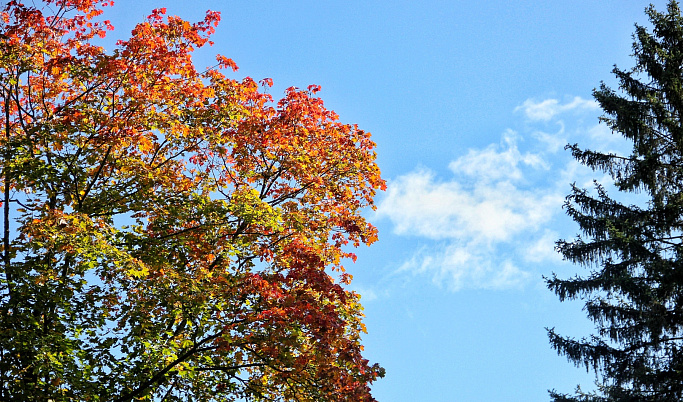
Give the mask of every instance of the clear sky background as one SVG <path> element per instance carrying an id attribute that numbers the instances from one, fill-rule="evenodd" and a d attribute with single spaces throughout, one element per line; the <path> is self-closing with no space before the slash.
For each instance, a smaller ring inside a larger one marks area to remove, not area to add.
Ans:
<path id="1" fill-rule="evenodd" d="M 591 98 L 591 91 L 603 81 L 615 87 L 611 67 L 631 68 L 633 23 L 647 24 L 644 1 L 621 0 L 337 1 L 236 0 L 232 1 L 120 0 L 106 14 L 116 28 L 111 37 L 126 38 L 134 23 L 142 20 L 155 7 L 167 7 L 169 13 L 197 22 L 208 8 L 223 13 L 212 48 L 202 50 L 195 62 L 200 67 L 211 65 L 217 52 L 233 59 L 241 69 L 233 77 L 273 78 L 275 85 L 270 91 L 278 99 L 286 87 L 319 84 L 327 107 L 336 111 L 344 123 L 355 123 L 372 134 L 378 145 L 378 161 L 389 189 L 377 197 L 378 210 L 366 214 L 380 230 L 380 242 L 358 251 L 358 262 L 347 267 L 355 277 L 353 287 L 363 295 L 368 333 L 364 338 L 367 358 L 386 367 L 387 375 L 373 386 L 374 397 L 383 402 L 518 401 L 547 401 L 550 388 L 570 393 L 578 383 L 592 389 L 593 376 L 567 362 L 550 348 L 544 327 L 556 327 L 559 333 L 581 337 L 593 331 L 578 302 L 562 304 L 545 286 L 542 275 L 572 276 L 583 269 L 564 262 L 553 250 L 555 240 L 575 236 L 578 227 L 563 215 L 562 204 L 572 182 L 587 186 L 599 176 L 575 164 L 563 148 L 568 142 L 605 150 L 629 149 L 596 121 L 601 112 Z M 664 9 L 666 1 L 655 1 L 656 8 Z"/>

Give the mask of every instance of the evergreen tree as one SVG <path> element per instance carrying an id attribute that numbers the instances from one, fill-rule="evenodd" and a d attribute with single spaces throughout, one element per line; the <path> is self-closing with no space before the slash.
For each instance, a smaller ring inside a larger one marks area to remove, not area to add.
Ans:
<path id="1" fill-rule="evenodd" d="M 601 119 L 616 134 L 620 134 L 633 144 L 631 155 L 627 156 L 581 149 L 577 145 L 567 146 L 577 160 L 597 171 L 609 173 L 618 192 L 645 194 L 648 200 L 642 205 L 627 205 L 610 196 L 606 188 L 598 183 L 594 192 L 573 186 L 565 205 L 568 215 L 578 223 L 584 235 L 570 241 L 558 240 L 557 247 L 566 260 L 585 266 L 590 273 L 568 279 L 548 278 L 547 285 L 561 299 L 583 299 L 588 318 L 595 323 L 597 333 L 587 338 L 577 339 L 560 336 L 551 329 L 548 334 L 553 348 L 577 365 L 596 372 L 598 383 L 597 392 L 584 393 L 579 390 L 572 396 L 550 391 L 555 401 L 660 401 L 683 400 L 683 46 L 683 20 L 678 2 L 670 1 L 664 14 L 650 6 L 646 12 L 653 26 L 652 31 L 637 25 L 634 40 L 635 68 L 628 70 L 613 69 L 619 83 L 619 91 L 612 90 L 603 83 L 593 94 L 605 113 Z"/>

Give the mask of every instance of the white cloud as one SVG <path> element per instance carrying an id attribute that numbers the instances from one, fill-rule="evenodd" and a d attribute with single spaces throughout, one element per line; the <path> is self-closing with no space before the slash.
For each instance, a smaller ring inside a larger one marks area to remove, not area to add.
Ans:
<path id="1" fill-rule="evenodd" d="M 596 124 L 588 130 L 589 135 L 591 140 L 599 142 L 601 144 L 609 143 L 614 141 L 615 137 L 610 128 L 605 124 Z"/>
<path id="2" fill-rule="evenodd" d="M 555 215 L 560 214 L 564 196 L 556 191 L 539 190 L 535 191 L 521 189 L 508 181 L 487 182 L 478 180 L 473 186 L 466 186 L 454 180 L 443 182 L 437 180 L 434 173 L 424 168 L 400 177 L 390 183 L 386 198 L 379 204 L 378 215 L 392 220 L 395 234 L 416 236 L 446 242 L 418 252 L 402 266 L 401 270 L 430 275 L 435 283 L 442 284 L 454 292 L 464 287 L 491 289 L 517 288 L 524 284 L 531 274 L 517 267 L 510 259 L 502 258 L 504 254 L 524 256 L 531 252 L 535 261 L 541 261 L 543 253 L 540 249 L 528 249 L 524 239 L 541 237 L 542 229 Z M 540 246 L 541 239 L 534 240 Z M 548 250 L 552 253 L 552 243 Z"/>
<path id="3" fill-rule="evenodd" d="M 580 97 L 574 97 L 571 102 L 561 104 L 559 100 L 555 99 L 548 99 L 538 102 L 528 98 L 523 104 L 515 108 L 515 112 L 522 110 L 527 119 L 534 121 L 549 121 L 559 114 L 578 109 L 581 110 L 598 110 L 599 106 L 597 102 L 593 100 L 587 100 Z"/>
<path id="4" fill-rule="evenodd" d="M 560 207 L 563 197 L 552 191 L 533 191 L 521 189 L 515 182 L 523 178 L 521 166 L 545 170 L 550 168 L 539 155 L 520 152 L 508 133 L 503 137 L 506 149 L 498 150 L 498 146 L 490 146 L 483 150 L 470 150 L 468 154 L 450 163 L 449 167 L 454 173 L 468 176 L 470 184 L 461 182 L 457 176 L 448 181 L 440 181 L 430 169 L 421 168 L 397 178 L 389 183 L 386 196 L 379 205 L 378 212 L 379 217 L 388 217 L 394 224 L 394 232 L 398 234 L 420 236 L 432 239 L 465 238 L 481 243 L 507 241 L 514 235 L 530 230 L 535 230 L 550 219 L 556 209 Z"/>
<path id="5" fill-rule="evenodd" d="M 608 153 L 614 153 L 624 155 L 630 155 L 633 148 L 633 143 L 617 133 L 613 133 L 611 129 L 604 123 L 602 124 L 597 124 L 587 130 L 589 143 L 579 145 L 586 148 Z"/>
<path id="6" fill-rule="evenodd" d="M 459 173 L 487 182 L 506 179 L 511 180 L 518 180 L 522 178 L 521 166 L 525 165 L 530 167 L 548 169 L 547 165 L 539 155 L 530 153 L 521 153 L 516 145 L 517 136 L 514 131 L 508 130 L 503 136 L 502 147 L 508 148 L 500 151 L 501 146 L 492 144 L 483 150 L 479 150 L 469 149 L 468 154 L 453 161 L 449 164 L 449 168 L 455 173 Z"/>
<path id="7" fill-rule="evenodd" d="M 562 206 L 570 184 L 575 181 L 580 185 L 596 174 L 572 159 L 570 153 L 558 151 L 568 142 L 586 143 L 594 136 L 605 138 L 604 127 L 584 127 L 580 119 L 563 121 L 558 117 L 567 112 L 595 113 L 598 107 L 596 102 L 577 97 L 564 103 L 554 99 L 539 101 L 528 100 L 514 110 L 523 112 L 527 119 L 528 136 L 533 142 L 526 147 L 535 151 L 520 150 L 524 138 L 513 130 L 504 131 L 500 143 L 473 149 L 448 164 L 452 175 L 443 177 L 424 166 L 390 180 L 385 196 L 378 204 L 377 216 L 392 221 L 394 234 L 422 238 L 425 245 L 400 266 L 398 272 L 426 276 L 439 286 L 455 291 L 465 288 L 488 289 L 522 288 L 533 277 L 541 277 L 535 267 L 563 261 L 554 249 L 554 241 L 569 234 L 566 227 L 554 226 L 563 215 Z M 535 122 L 558 124 L 559 131 L 548 133 L 528 125 Z"/>
<path id="8" fill-rule="evenodd" d="M 356 291 L 361 297 L 363 303 L 366 303 L 378 299 L 378 295 L 377 294 L 373 289 L 362 286 L 360 286 L 354 283 L 352 287 L 354 291 Z"/>
<path id="9" fill-rule="evenodd" d="M 493 289 L 520 288 L 533 276 L 528 272 L 521 270 L 510 261 L 509 260 L 504 262 L 501 268 L 497 270 L 493 280 L 489 282 L 489 286 Z"/>
<path id="10" fill-rule="evenodd" d="M 395 234 L 419 236 L 436 239 L 469 237 L 482 243 L 509 240 L 512 235 L 531 229 L 536 229 L 553 215 L 553 211 L 561 206 L 563 196 L 545 191 L 537 192 L 521 190 L 508 181 L 489 183 L 483 181 L 475 183 L 473 187 L 465 187 L 457 181 L 439 182 L 432 171 L 423 168 L 390 181 L 385 199 L 380 203 L 377 213 L 381 217 L 388 217 L 394 224 Z"/>
<path id="11" fill-rule="evenodd" d="M 447 287 L 450 291 L 457 291 L 464 288 L 500 290 L 506 289 L 519 288 L 526 284 L 531 277 L 530 273 L 519 269 L 511 260 L 504 260 L 498 263 L 489 259 L 486 253 L 482 253 L 480 248 L 461 244 L 455 242 L 444 247 L 433 249 L 422 249 L 400 267 L 399 271 L 407 271 L 416 274 L 430 274 L 435 285 Z"/>
<path id="12" fill-rule="evenodd" d="M 568 143 L 587 144 L 590 149 L 596 143 L 611 147 L 619 145 L 604 126 L 585 126 L 581 118 L 598 114 L 597 102 L 575 97 L 563 103 L 556 99 L 537 101 L 528 99 L 514 110 L 525 113 L 524 128 L 528 144 L 518 132 L 509 129 L 504 132 L 499 143 L 472 149 L 449 163 L 450 175 L 442 176 L 427 167 L 420 167 L 389 181 L 386 195 L 378 204 L 377 216 L 392 221 L 394 234 L 421 239 L 422 248 L 413 252 L 411 257 L 400 265 L 398 272 L 429 277 L 436 285 L 455 291 L 466 288 L 483 289 L 507 289 L 524 287 L 532 278 L 541 276 L 540 267 L 547 273 L 547 265 L 561 263 L 562 257 L 554 251 L 556 239 L 574 236 L 575 230 L 564 215 L 562 205 L 572 182 L 590 189 L 592 178 L 601 175 L 573 160 L 569 152 L 559 152 Z M 548 123 L 559 127 L 556 132 L 547 132 Z"/>
<path id="13" fill-rule="evenodd" d="M 543 131 L 536 131 L 532 133 L 532 137 L 539 141 L 540 143 L 545 144 L 545 151 L 554 154 L 563 149 L 567 145 L 568 141 L 567 137 L 565 133 L 565 124 L 559 120 L 558 124 L 561 128 L 555 133 L 547 133 Z"/>
<path id="14" fill-rule="evenodd" d="M 443 242 L 416 252 L 410 260 L 403 264 L 399 270 L 430 275 L 434 282 L 455 291 L 464 288 L 499 289 L 516 288 L 525 284 L 531 274 L 521 269 L 510 259 L 517 254 L 526 255 L 522 239 L 536 236 L 555 215 L 560 213 L 564 196 L 555 189 L 524 189 L 524 171 L 529 169 L 547 171 L 550 167 L 540 155 L 520 152 L 512 135 L 509 131 L 504 135 L 502 146 L 492 145 L 482 150 L 470 150 L 468 154 L 452 162 L 449 166 L 454 174 L 448 181 L 440 180 L 432 170 L 421 168 L 390 181 L 386 196 L 379 204 L 377 215 L 393 221 L 395 234 L 420 237 Z M 513 251 L 502 252 L 507 248 Z"/>
<path id="15" fill-rule="evenodd" d="M 545 229 L 542 235 L 529 243 L 527 247 L 523 250 L 524 252 L 523 259 L 526 261 L 538 263 L 548 261 L 561 261 L 562 259 L 561 255 L 555 250 L 555 243 L 561 237 L 556 231 Z"/>

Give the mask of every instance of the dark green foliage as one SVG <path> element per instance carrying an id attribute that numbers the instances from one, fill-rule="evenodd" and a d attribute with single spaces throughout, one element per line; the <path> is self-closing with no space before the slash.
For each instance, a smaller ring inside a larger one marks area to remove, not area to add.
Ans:
<path id="1" fill-rule="evenodd" d="M 645 11 L 653 25 L 652 31 L 636 25 L 634 49 L 636 66 L 628 71 L 613 69 L 620 84 L 618 92 L 603 85 L 593 93 L 604 112 L 602 121 L 633 144 L 631 155 L 626 156 L 581 149 L 576 145 L 568 146 L 575 158 L 592 169 L 608 173 L 619 192 L 646 194 L 648 202 L 640 206 L 626 205 L 611 197 L 605 188 L 596 183 L 596 191 L 592 192 L 573 186 L 565 205 L 568 215 L 578 223 L 583 235 L 571 241 L 559 241 L 556 246 L 566 260 L 587 267 L 589 274 L 568 279 L 547 278 L 548 287 L 562 300 L 580 298 L 586 301 L 585 311 L 596 327 L 596 334 L 588 338 L 576 339 L 563 337 L 549 329 L 550 342 L 555 349 L 575 364 L 597 372 L 598 391 L 568 395 L 550 392 L 555 401 L 664 401 L 683 400 L 683 127 L 683 19 L 678 3 L 671 0 L 665 13 L 660 13 L 651 6 Z"/>

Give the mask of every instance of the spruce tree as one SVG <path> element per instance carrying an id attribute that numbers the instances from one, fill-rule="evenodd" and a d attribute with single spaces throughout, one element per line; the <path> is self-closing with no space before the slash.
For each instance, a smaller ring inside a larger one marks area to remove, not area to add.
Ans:
<path id="1" fill-rule="evenodd" d="M 585 311 L 596 328 L 595 334 L 583 339 L 563 337 L 551 329 L 549 335 L 552 347 L 572 362 L 596 373 L 598 389 L 589 393 L 578 391 L 571 395 L 549 392 L 555 401 L 666 401 L 683 400 L 683 49 L 683 20 L 678 2 L 672 0 L 663 14 L 651 6 L 645 10 L 652 24 L 651 30 L 637 25 L 634 40 L 635 67 L 629 70 L 613 69 L 620 86 L 618 92 L 603 84 L 593 92 L 604 113 L 602 120 L 614 133 L 622 136 L 632 143 L 632 150 L 629 156 L 583 149 L 573 145 L 567 147 L 578 161 L 594 170 L 610 174 L 616 191 L 611 191 L 596 182 L 595 192 L 573 186 L 565 205 L 566 212 L 580 227 L 582 234 L 570 241 L 557 241 L 557 248 L 566 260 L 587 267 L 587 274 L 567 279 L 547 278 L 547 286 L 562 299 L 585 299 Z M 620 192 L 644 194 L 648 200 L 637 206 L 618 201 Z"/>

